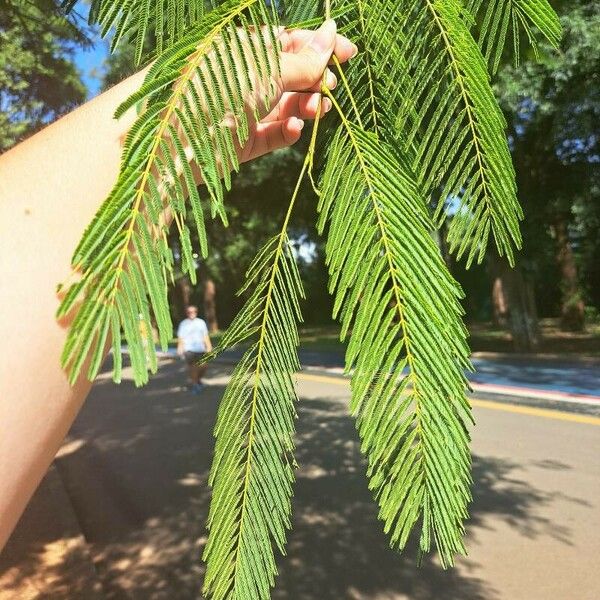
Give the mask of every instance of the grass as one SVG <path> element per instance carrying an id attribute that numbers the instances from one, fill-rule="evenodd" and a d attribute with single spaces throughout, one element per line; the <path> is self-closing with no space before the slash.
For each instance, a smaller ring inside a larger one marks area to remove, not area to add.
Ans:
<path id="1" fill-rule="evenodd" d="M 540 324 L 542 340 L 539 350 L 536 354 L 544 354 L 600 357 L 600 323 L 588 324 L 585 332 L 577 333 L 561 331 L 558 319 L 541 319 Z M 473 352 L 493 352 L 511 354 L 515 352 L 513 347 L 511 334 L 504 329 L 488 323 L 469 323 L 470 343 Z M 317 327 L 304 327 L 300 329 L 301 348 L 312 351 L 335 352 L 344 353 L 346 344 L 339 341 L 339 327 L 334 325 Z"/>
<path id="2" fill-rule="evenodd" d="M 541 319 L 540 324 L 542 340 L 537 354 L 543 354 L 600 357 L 600 323 L 588 324 L 585 332 L 578 333 L 561 331 L 558 319 Z M 485 352 L 514 353 L 512 338 L 509 332 L 490 323 L 469 324 L 470 342 L 473 352 Z"/>
<path id="3" fill-rule="evenodd" d="M 325 352 L 333 352 L 344 353 L 346 344 L 339 341 L 339 336 L 340 328 L 336 325 L 325 326 L 303 327 L 299 330 L 301 348 L 305 350 L 311 350 Z M 222 339 L 224 331 L 219 331 L 210 335 L 213 345 L 216 347 Z M 177 342 L 175 338 L 169 345 L 176 346 Z M 240 344 L 240 347 L 248 347 L 248 343 Z"/>
<path id="4" fill-rule="evenodd" d="M 588 324 L 585 332 L 580 333 L 566 332 L 560 330 L 558 319 L 541 319 L 540 324 L 542 340 L 539 350 L 535 355 L 554 355 L 570 357 L 589 357 L 600 358 L 600 322 Z M 504 329 L 489 323 L 473 323 L 468 325 L 470 334 L 470 345 L 473 352 L 491 352 L 509 354 L 515 354 L 510 333 Z M 341 354 L 345 352 L 346 344 L 340 341 L 339 336 L 340 327 L 335 325 L 301 327 L 299 331 L 301 349 L 309 351 L 335 353 Z M 211 335 L 211 339 L 216 347 L 224 332 L 220 331 Z M 171 344 L 176 346 L 176 339 Z"/>
<path id="5" fill-rule="evenodd" d="M 337 325 L 329 325 L 325 326 L 301 327 L 299 330 L 301 348 L 305 350 L 315 351 L 345 353 L 346 342 L 341 342 L 339 338 L 340 334 L 340 327 Z"/>

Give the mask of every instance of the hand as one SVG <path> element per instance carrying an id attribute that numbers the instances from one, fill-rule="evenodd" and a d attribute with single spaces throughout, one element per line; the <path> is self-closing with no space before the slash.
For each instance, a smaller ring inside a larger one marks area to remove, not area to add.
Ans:
<path id="1" fill-rule="evenodd" d="M 291 145 L 299 140 L 305 119 L 315 119 L 320 97 L 320 85 L 326 69 L 326 83 L 329 88 L 334 88 L 337 83 L 336 77 L 327 67 L 333 52 L 341 64 L 356 55 L 358 49 L 350 40 L 336 33 L 336 22 L 328 19 L 317 31 L 303 30 L 283 31 L 279 38 L 282 50 L 280 76 L 276 82 L 276 92 L 270 104 L 275 106 L 271 111 L 265 114 L 262 120 L 251 127 L 249 140 L 244 147 L 239 149 L 238 156 L 240 162 L 248 161 L 277 149 Z M 324 99 L 322 103 L 323 114 L 332 108 L 330 99 Z M 260 99 L 254 99 L 257 104 Z"/>
<path id="2" fill-rule="evenodd" d="M 275 81 L 268 82 L 260 81 L 253 67 L 251 50 L 247 41 L 242 40 L 242 45 L 246 45 L 247 53 L 245 65 L 238 64 L 239 69 L 250 68 L 250 80 L 255 82 L 253 93 L 248 91 L 244 107 L 249 122 L 249 137 L 243 147 L 237 144 L 237 134 L 232 134 L 239 162 L 245 162 L 280 148 L 292 145 L 299 140 L 305 119 L 315 119 L 320 99 L 320 87 L 324 74 L 327 86 L 334 89 L 337 82 L 336 76 L 327 67 L 333 52 L 341 64 L 357 54 L 357 47 L 348 39 L 336 33 L 336 23 L 329 19 L 317 30 L 281 30 L 277 36 L 281 45 L 280 71 Z M 230 107 L 230 111 L 221 124 L 233 130 L 237 127 L 233 113 L 237 107 Z M 213 90 L 226 102 L 227 85 L 223 81 L 219 90 Z M 331 109 L 331 101 L 325 97 L 321 105 L 322 114 Z M 192 164 L 196 182 L 201 183 L 200 172 L 196 165 Z M 264 30 L 251 34 L 264 36 L 267 47 L 272 47 Z M 270 110 L 266 108 L 264 98 L 268 93 Z M 257 124 L 255 117 L 256 109 L 261 119 Z M 195 84 L 200 87 L 200 81 L 196 80 Z"/>

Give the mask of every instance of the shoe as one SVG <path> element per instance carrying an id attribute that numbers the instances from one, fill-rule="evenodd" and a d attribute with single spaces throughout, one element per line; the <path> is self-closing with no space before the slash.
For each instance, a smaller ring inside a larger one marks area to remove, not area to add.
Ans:
<path id="1" fill-rule="evenodd" d="M 200 383 L 196 383 L 198 384 L 194 384 L 191 389 L 192 394 L 197 395 L 201 393 L 204 387 L 204 385 Z"/>

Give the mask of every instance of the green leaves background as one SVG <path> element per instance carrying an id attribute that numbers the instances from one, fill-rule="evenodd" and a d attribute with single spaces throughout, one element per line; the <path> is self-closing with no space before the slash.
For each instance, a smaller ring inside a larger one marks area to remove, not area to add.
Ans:
<path id="1" fill-rule="evenodd" d="M 229 0 L 208 6 L 196 0 L 93 0 L 91 16 L 106 32 L 114 30 L 113 45 L 126 38 L 136 40 L 138 61 L 148 30 L 156 40 L 156 57 L 141 88 L 117 112 L 136 105 L 142 110 L 125 143 L 119 179 L 75 250 L 73 264 L 82 277 L 68 288 L 58 315 L 66 315 L 82 298 L 64 350 L 63 363 L 74 382 L 89 355 L 88 378 L 96 377 L 109 339 L 115 356 L 114 378 L 119 381 L 121 342 L 127 342 L 137 384 L 143 384 L 158 365 L 149 332 L 156 321 L 163 348 L 172 336 L 166 293 L 174 262 L 166 239 L 168 210 L 179 233 L 184 269 L 194 281 L 195 269 L 189 226 L 197 228 L 203 257 L 208 251 L 204 229 L 205 216 L 224 218 L 223 199 L 238 165 L 235 147 L 247 141 L 250 122 L 245 100 L 250 90 L 266 90 L 279 68 L 275 28 L 282 22 L 290 26 L 318 25 L 326 14 L 336 16 L 339 30 L 358 44 L 361 52 L 338 76 L 340 83 L 335 95 L 324 86 L 337 114 L 315 129 L 300 177 L 311 176 L 318 196 L 318 225 L 326 237 L 330 288 L 348 345 L 346 367 L 352 374 L 352 410 L 368 465 L 367 477 L 392 546 L 402 550 L 417 527 L 421 553 L 436 547 L 443 565 L 452 565 L 456 553 L 464 553 L 463 534 L 470 494 L 469 407 L 464 371 L 470 368 L 466 331 L 461 321 L 460 288 L 448 272 L 432 235 L 436 227 L 448 219 L 450 248 L 459 257 L 481 261 L 491 240 L 510 261 L 520 244 L 519 222 L 521 218 L 503 118 L 489 83 L 512 37 L 512 52 L 518 57 L 523 36 L 536 48 L 540 37 L 558 45 L 561 26 L 546 0 L 369 0 L 299 1 Z M 299 368 L 296 350 L 302 288 L 287 230 L 298 187 L 279 235 L 266 243 L 249 269 L 243 290 L 249 299 L 214 354 L 242 342 L 250 343 L 225 392 L 218 414 L 206 561 L 205 594 L 218 599 L 260 600 L 268 598 L 276 577 L 275 548 L 283 553 L 291 510 L 295 401 L 293 374 Z M 200 170 L 204 186 L 197 190 L 190 162 Z M 258 76 L 248 77 L 250 60 Z"/>

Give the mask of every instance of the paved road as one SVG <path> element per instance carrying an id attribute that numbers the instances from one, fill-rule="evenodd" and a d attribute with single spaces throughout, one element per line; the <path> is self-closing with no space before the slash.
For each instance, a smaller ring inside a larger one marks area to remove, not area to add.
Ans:
<path id="1" fill-rule="evenodd" d="M 473 432 L 475 494 L 468 538 L 470 555 L 453 570 L 443 571 L 432 558 L 418 571 L 413 556 L 400 557 L 388 549 L 367 490 L 353 425 L 346 412 L 348 388 L 344 381 L 312 374 L 301 376 L 301 397 L 297 458 L 300 464 L 294 504 L 294 529 L 289 538 L 288 555 L 281 563 L 275 600 L 597 600 L 600 596 L 599 564 L 600 548 L 600 420 L 591 406 L 583 412 L 561 413 L 537 407 L 479 401 L 475 403 L 477 426 Z M 228 367 L 214 365 L 205 395 L 197 398 L 179 390 L 183 367 L 178 363 L 166 363 L 148 387 L 137 391 L 129 381 L 116 388 L 105 376 L 98 381 L 55 464 L 87 543 L 84 549 L 92 558 L 104 597 L 113 599 L 190 600 L 197 598 L 203 570 L 199 557 L 206 539 L 204 526 L 209 502 L 207 478 L 212 448 L 211 432 L 218 400 L 227 381 Z M 34 578 L 45 592 L 39 598 L 73 599 L 90 597 L 88 571 L 68 569 L 70 557 L 48 561 L 46 547 L 61 541 L 56 532 L 36 540 L 36 525 L 21 525 L 19 552 L 7 559 L 14 578 L 8 587 L 0 571 L 0 598 L 17 598 L 18 576 Z M 74 543 L 73 556 L 81 557 L 81 544 Z"/>
<path id="2" fill-rule="evenodd" d="M 596 359 L 586 361 L 570 359 L 530 357 L 482 353 L 475 356 L 472 361 L 476 371 L 467 375 L 477 392 L 482 391 L 498 394 L 506 393 L 532 395 L 541 398 L 554 395 L 579 399 L 592 399 L 600 404 L 600 361 Z M 300 361 L 303 366 L 313 369 L 342 372 L 344 365 L 344 355 L 338 352 L 311 351 L 300 349 Z M 224 355 L 233 360 L 239 359 L 242 353 L 240 350 L 229 351 Z"/>

